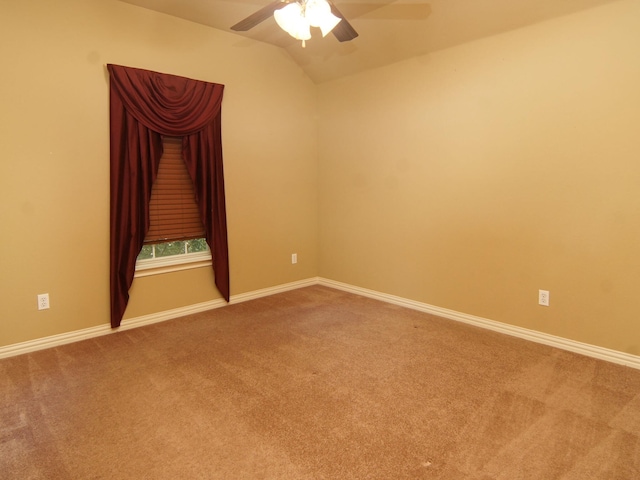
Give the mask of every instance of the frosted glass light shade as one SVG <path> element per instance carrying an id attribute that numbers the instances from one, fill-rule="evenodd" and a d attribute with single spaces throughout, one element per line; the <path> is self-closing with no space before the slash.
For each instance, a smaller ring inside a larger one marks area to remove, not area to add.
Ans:
<path id="1" fill-rule="evenodd" d="M 307 0 L 305 10 L 305 15 L 310 25 L 314 27 L 320 27 L 323 19 L 327 14 L 331 14 L 331 9 L 329 4 L 324 0 Z"/>
<path id="2" fill-rule="evenodd" d="M 275 11 L 274 13 L 274 17 L 278 25 L 291 36 L 299 40 L 307 40 L 311 38 L 309 21 L 303 16 L 302 6 L 298 3 L 291 3 L 282 8 Z"/>
<path id="3" fill-rule="evenodd" d="M 305 16 L 311 26 L 320 28 L 322 32 L 323 37 L 327 35 L 342 19 L 332 14 L 330 4 L 325 0 L 307 0 L 305 10 Z"/>
<path id="4" fill-rule="evenodd" d="M 323 17 L 319 26 L 321 30 L 323 37 L 324 37 L 334 29 L 335 27 L 342 19 L 334 15 L 329 11 L 329 13 Z"/>

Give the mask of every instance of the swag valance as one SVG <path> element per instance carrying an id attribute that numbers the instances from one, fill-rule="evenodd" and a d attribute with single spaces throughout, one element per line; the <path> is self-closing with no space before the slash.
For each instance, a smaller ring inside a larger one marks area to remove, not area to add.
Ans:
<path id="1" fill-rule="evenodd" d="M 211 251 L 216 286 L 224 298 L 229 302 L 229 266 L 221 136 L 221 107 L 224 85 L 199 81 L 177 76 L 111 64 L 107 66 L 110 76 L 110 147 L 111 169 L 110 260 L 111 326 L 115 328 L 120 325 L 129 297 L 129 290 L 133 281 L 136 259 L 142 248 L 149 225 L 149 202 L 162 152 L 162 135 L 182 137 L 183 158 L 193 184 L 207 242 Z"/>

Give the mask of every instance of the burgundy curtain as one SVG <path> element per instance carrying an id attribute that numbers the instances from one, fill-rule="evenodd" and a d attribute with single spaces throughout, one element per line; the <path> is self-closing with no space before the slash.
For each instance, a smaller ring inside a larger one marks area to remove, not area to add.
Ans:
<path id="1" fill-rule="evenodd" d="M 207 241 L 211 249 L 216 286 L 225 299 L 229 302 L 229 265 L 221 138 L 221 108 L 224 86 L 155 72 L 109 64 L 107 68 L 110 74 L 110 120 L 111 192 L 110 259 L 111 327 L 119 327 L 128 302 L 130 287 L 133 281 L 136 259 L 142 247 L 149 225 L 149 203 L 152 185 L 155 180 L 162 151 L 162 135 L 183 137 L 183 157 L 194 186 Z"/>

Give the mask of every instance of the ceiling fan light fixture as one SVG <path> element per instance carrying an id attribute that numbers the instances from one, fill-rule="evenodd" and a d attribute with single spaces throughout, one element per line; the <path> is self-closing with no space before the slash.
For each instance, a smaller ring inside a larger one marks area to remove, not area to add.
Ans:
<path id="1" fill-rule="evenodd" d="M 285 31 L 294 38 L 298 40 L 307 40 L 311 38 L 309 22 L 307 20 L 304 16 L 302 5 L 296 2 L 297 3 L 291 3 L 280 9 L 274 11 L 274 17 L 278 25 Z"/>
<path id="2" fill-rule="evenodd" d="M 299 40 L 305 41 L 311 38 L 310 27 L 320 27 L 323 37 L 330 33 L 342 19 L 336 16 L 332 13 L 330 4 L 325 0 L 299 0 L 274 11 L 274 17 L 278 25 L 291 36 Z"/>
<path id="3" fill-rule="evenodd" d="M 324 37 L 331 31 L 339 42 L 346 42 L 355 39 L 359 35 L 333 3 L 329 0 L 271 0 L 273 1 L 229 28 L 234 31 L 246 32 L 267 19 L 273 15 L 279 27 L 293 37 L 302 40 L 302 47 L 306 46 L 304 41 L 311 38 L 310 27 L 313 25 L 321 30 Z"/>

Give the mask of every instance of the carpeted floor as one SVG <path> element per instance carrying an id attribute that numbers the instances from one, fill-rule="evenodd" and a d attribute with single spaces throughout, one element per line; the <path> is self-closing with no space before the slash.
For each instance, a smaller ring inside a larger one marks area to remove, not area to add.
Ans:
<path id="1" fill-rule="evenodd" d="M 458 479 L 615 480 L 640 478 L 640 371 L 592 359 L 317 285 L 142 328 L 0 361 L 0 479 Z"/>

